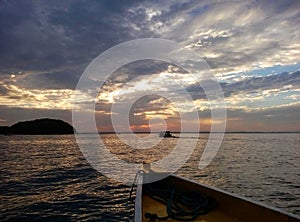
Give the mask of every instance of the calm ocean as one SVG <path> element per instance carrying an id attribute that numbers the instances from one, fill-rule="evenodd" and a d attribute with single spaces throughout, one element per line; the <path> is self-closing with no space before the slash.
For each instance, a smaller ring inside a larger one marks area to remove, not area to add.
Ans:
<path id="1" fill-rule="evenodd" d="M 130 187 L 107 178 L 103 176 L 89 165 L 82 155 L 73 135 L 55 136 L 0 136 L 0 169 L 1 173 L 0 182 L 0 221 L 129 221 L 133 214 L 133 203 L 128 201 Z M 200 138 L 195 134 L 184 134 L 187 145 L 193 140 L 198 140 L 197 147 L 189 160 L 176 174 L 258 201 L 281 209 L 285 211 L 300 215 L 300 134 L 226 134 L 219 152 L 210 165 L 203 170 L 198 169 L 199 158 L 208 138 L 208 134 L 200 134 Z M 141 159 L 155 160 L 171 151 L 178 138 L 170 138 L 162 140 L 158 147 L 150 151 L 144 150 L 131 153 L 126 150 L 126 146 L 113 134 L 101 135 L 104 142 L 111 152 L 123 159 L 129 159 L 138 163 Z M 89 143 L 89 135 L 86 135 L 86 142 Z"/>

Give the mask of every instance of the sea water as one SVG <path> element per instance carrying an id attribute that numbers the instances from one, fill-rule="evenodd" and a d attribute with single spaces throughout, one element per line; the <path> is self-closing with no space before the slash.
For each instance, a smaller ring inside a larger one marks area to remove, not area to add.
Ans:
<path id="1" fill-rule="evenodd" d="M 134 207 L 133 202 L 128 200 L 131 187 L 106 177 L 91 167 L 82 154 L 73 135 L 33 136 L 0 136 L 0 188 L 0 221 L 128 221 L 133 217 Z M 267 133 L 259 134 L 250 133 L 248 134 L 225 134 L 224 139 L 218 152 L 209 166 L 201 170 L 198 168 L 201 155 L 210 134 L 186 134 L 176 135 L 185 140 L 184 145 L 196 144 L 194 151 L 188 160 L 175 174 L 234 193 L 292 213 L 300 215 L 300 134 L 285 133 L 281 134 Z M 176 145 L 180 138 L 166 138 L 154 147 L 147 149 L 131 149 L 114 134 L 104 134 L 101 138 L 107 149 L 115 156 L 125 161 L 140 163 L 145 160 L 150 161 L 156 161 L 168 155 Z M 86 143 L 96 135 L 85 134 Z M 141 137 L 148 135 L 137 135 Z M 107 162 L 109 168 L 111 163 Z M 128 134 L 128 139 L 132 138 Z"/>

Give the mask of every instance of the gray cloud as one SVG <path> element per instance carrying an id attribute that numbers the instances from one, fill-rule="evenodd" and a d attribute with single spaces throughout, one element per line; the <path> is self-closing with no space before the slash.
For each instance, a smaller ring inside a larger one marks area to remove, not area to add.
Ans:
<path id="1" fill-rule="evenodd" d="M 0 86 L 0 95 L 3 96 L 8 94 L 8 89 L 1 85 Z"/>
<path id="2" fill-rule="evenodd" d="M 279 74 L 262 77 L 250 77 L 246 79 L 239 78 L 242 72 L 260 68 L 270 67 L 276 64 L 286 65 L 297 63 L 299 59 L 300 2 L 291 0 L 269 1 L 198 1 L 190 0 L 182 1 L 178 0 L 170 1 L 123 1 L 119 0 L 87 1 L 74 0 L 40 2 L 42 1 L 1 1 L 0 10 L 0 94 L 3 99 L 1 105 L 7 101 L 12 105 L 21 98 L 25 99 L 34 93 L 34 89 L 74 89 L 80 75 L 89 62 L 103 51 L 119 43 L 129 40 L 145 37 L 160 37 L 177 41 L 184 47 L 192 48 L 202 55 L 219 77 L 223 77 L 232 72 L 239 80 L 235 82 L 221 82 L 226 97 L 241 93 L 248 93 L 271 89 L 280 89 L 288 85 L 292 89 L 299 89 L 300 82 L 299 71 L 292 74 Z M 111 84 L 123 84 L 137 77 L 162 72 L 168 69 L 168 65 L 157 60 L 151 63 L 145 62 L 130 64 L 119 69 L 109 80 Z M 18 120 L 18 115 L 26 117 L 35 117 L 33 110 L 16 108 L 15 112 L 10 108 L 4 106 L 0 113 L 0 119 Z M 150 104 L 150 100 L 136 106 L 136 111 L 150 110 L 164 113 L 164 104 Z M 205 98 L 205 94 L 199 86 L 194 85 L 187 88 L 194 99 Z M 36 116 L 48 115 L 60 115 L 64 118 L 68 118 L 65 111 L 58 111 L 43 110 L 37 111 Z M 247 114 L 230 111 L 237 116 Z M 262 113 L 251 113 L 249 119 L 257 115 Z M 94 87 L 100 82 L 89 82 Z M 45 98 L 51 99 L 51 90 Z M 62 93 L 57 92 L 57 95 L 70 95 Z M 286 114 L 278 111 L 278 116 Z M 102 103 L 104 110 L 109 110 Z M 270 113 L 269 118 L 275 115 Z M 141 118 L 141 124 L 145 120 Z"/>
<path id="3" fill-rule="evenodd" d="M 295 89 L 300 89 L 300 71 L 295 72 L 290 74 L 286 73 L 276 74 L 258 77 L 255 76 L 246 78 L 246 79 L 231 83 L 221 82 L 220 84 L 222 88 L 225 97 L 229 97 L 233 94 L 260 92 L 264 90 L 275 89 L 281 90 L 285 86 L 289 86 L 288 90 Z M 205 92 L 203 90 L 197 83 L 187 88 L 187 90 L 191 95 L 193 99 L 197 99 L 206 98 Z"/>
<path id="4" fill-rule="evenodd" d="M 266 131 L 300 131 L 300 127 L 299 124 L 295 124 L 295 121 L 300 119 L 300 108 L 299 104 L 297 105 L 265 109 L 266 110 L 259 110 L 250 112 L 240 109 L 229 109 L 227 112 L 227 131 L 261 131 L 259 132 Z"/>
<path id="5" fill-rule="evenodd" d="M 20 84 L 24 87 L 28 89 L 34 89 L 38 87 L 40 89 L 75 89 L 78 81 L 81 75 L 77 70 L 65 70 L 61 71 L 54 71 L 52 72 L 33 75 L 28 75 L 23 78 L 22 77 L 22 82 Z"/>
<path id="6" fill-rule="evenodd" d="M 77 65 L 81 70 L 96 56 L 101 52 L 123 41 L 144 37 L 163 37 L 181 42 L 184 45 L 191 45 L 202 54 L 213 68 L 217 69 L 223 67 L 227 69 L 251 64 L 272 56 L 279 52 L 290 51 L 289 46 L 299 39 L 298 27 L 299 13 L 294 13 L 297 3 L 293 1 L 280 1 L 270 4 L 263 1 L 242 3 L 230 2 L 224 3 L 200 1 L 192 1 L 150 2 L 132 1 L 128 2 L 120 1 L 91 1 L 87 3 L 83 1 L 52 1 L 48 2 L 28 1 L 3 1 L 0 10 L 0 70 L 13 71 L 54 69 Z M 284 20 L 286 32 L 282 30 L 280 33 L 272 31 L 280 24 Z M 210 53 L 215 53 L 218 57 L 211 57 Z M 207 34 L 203 34 L 209 31 L 214 31 Z M 178 23 L 181 18 L 183 22 Z"/>
<path id="7" fill-rule="evenodd" d="M 177 25 L 163 35 L 167 37 L 179 41 L 184 45 L 191 47 L 205 57 L 208 62 L 220 75 L 229 72 L 238 72 L 245 69 L 250 70 L 256 66 L 260 66 L 264 67 L 271 66 L 275 63 L 282 64 L 290 64 L 297 61 L 297 51 L 299 54 L 299 49 L 297 45 L 299 37 L 299 2 L 293 1 L 282 1 L 272 2 L 272 6 L 264 1 L 248 1 L 240 2 L 229 1 L 216 4 L 206 2 L 206 4 L 202 2 L 197 4 L 196 3 L 189 8 L 181 11 L 179 17 L 184 18 L 184 22 Z M 178 14 L 173 14 L 173 20 L 175 24 Z"/>
<path id="8" fill-rule="evenodd" d="M 129 29 L 123 25 L 126 9 L 132 5 L 134 1 L 129 2 L 117 1 L 92 1 L 88 2 L 82 1 L 52 1 L 48 2 L 28 1 L 4 1 L 0 9 L 0 39 L 1 58 L 0 69 L 15 67 L 20 69 L 39 70 L 62 67 L 69 65 L 81 64 L 85 65 L 94 57 L 104 50 L 116 44 L 133 38 Z"/>
<path id="9" fill-rule="evenodd" d="M 163 72 L 167 70 L 170 64 L 163 61 L 153 60 L 141 60 L 126 65 L 117 70 L 117 71 L 110 76 L 109 81 L 113 82 L 114 83 L 125 83 L 139 76 L 144 76 Z M 125 77 L 120 80 L 120 78 L 121 76 Z"/>
<path id="10" fill-rule="evenodd" d="M 53 110 L 45 109 L 30 109 L 16 108 L 12 108 L 5 106 L 0 106 L 0 119 L 2 119 L 1 125 L 5 125 L 9 126 L 17 122 L 26 120 L 30 120 L 40 118 L 48 118 L 63 119 L 68 122 L 70 123 L 72 122 L 72 118 L 71 111 L 69 110 L 59 110 L 51 109 Z"/>
<path id="11" fill-rule="evenodd" d="M 276 74 L 263 77 L 256 77 L 248 78 L 244 80 L 238 82 L 232 83 L 223 83 L 222 86 L 224 93 L 226 97 L 232 95 L 230 94 L 245 92 L 253 92 L 271 89 L 279 89 L 279 90 L 285 86 L 290 86 L 289 90 L 290 89 L 299 89 L 300 87 L 300 71 L 293 73 L 290 74 L 286 73 Z"/>

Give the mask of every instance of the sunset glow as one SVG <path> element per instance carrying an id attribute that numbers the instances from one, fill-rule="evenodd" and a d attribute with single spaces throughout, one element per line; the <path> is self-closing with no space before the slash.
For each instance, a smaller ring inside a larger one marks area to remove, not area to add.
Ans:
<path id="1" fill-rule="evenodd" d="M 155 60 L 140 61 L 120 67 L 105 81 L 90 80 L 86 82 L 98 90 L 96 98 L 92 98 L 93 88 L 73 94 L 81 75 L 89 63 L 98 55 L 120 43 L 139 38 L 159 38 L 168 39 L 179 43 L 183 49 L 192 49 L 200 55 L 211 68 L 212 73 L 222 88 L 228 116 L 226 131 L 300 131 L 300 50 L 299 1 L 251 1 L 234 1 L 216 2 L 212 1 L 156 2 L 119 2 L 118 10 L 112 10 L 109 3 L 98 3 L 94 5 L 95 9 L 83 4 L 78 12 L 78 5 L 70 1 L 65 2 L 64 6 L 56 5 L 52 2 L 39 3 L 34 1 L 24 3 L 29 11 L 21 11 L 22 4 L 3 2 L 0 9 L 0 13 L 8 13 L 6 17 L 0 17 L 1 24 L 0 59 L 0 125 L 10 125 L 18 121 L 44 117 L 60 118 L 71 123 L 71 111 L 74 106 L 87 112 L 94 112 L 99 131 L 113 131 L 111 116 L 117 115 L 131 120 L 131 130 L 136 131 L 159 130 L 165 126 L 171 131 L 180 131 L 180 112 L 191 125 L 199 124 L 202 131 L 209 131 L 211 124 L 211 108 L 219 109 L 217 101 L 209 101 L 203 89 L 199 86 L 205 79 L 205 73 L 190 73 L 177 65 Z M 133 103 L 129 116 L 125 116 L 123 108 L 128 103 Z M 200 121 L 188 118 L 189 113 L 198 111 Z M 186 101 L 183 96 L 183 88 L 189 93 L 193 101 Z M 136 99 L 137 94 L 143 92 L 152 93 L 142 98 Z M 121 104 L 118 110 L 111 111 L 111 106 Z M 95 111 L 87 105 L 96 102 Z M 170 98 L 176 100 L 176 104 Z"/>

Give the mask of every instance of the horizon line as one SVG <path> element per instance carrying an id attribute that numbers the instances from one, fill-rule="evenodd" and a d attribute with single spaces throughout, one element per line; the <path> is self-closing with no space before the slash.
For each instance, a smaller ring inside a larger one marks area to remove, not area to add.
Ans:
<path id="1" fill-rule="evenodd" d="M 236 133 L 236 134 L 257 133 L 271 133 L 284 133 L 300 133 L 300 131 L 236 131 L 218 132 L 212 132 L 208 131 L 198 132 L 185 132 L 173 131 L 175 132 L 170 132 L 176 134 L 184 133 L 188 134 L 197 133 L 201 134 L 218 133 L 231 134 Z M 146 131 L 140 132 L 142 131 L 133 132 L 127 131 L 129 132 L 122 132 L 106 131 L 102 132 L 98 131 L 98 133 L 90 132 L 77 132 L 77 134 L 144 134 L 157 133 L 157 134 L 161 131 L 149 132 L 151 131 Z"/>

